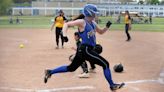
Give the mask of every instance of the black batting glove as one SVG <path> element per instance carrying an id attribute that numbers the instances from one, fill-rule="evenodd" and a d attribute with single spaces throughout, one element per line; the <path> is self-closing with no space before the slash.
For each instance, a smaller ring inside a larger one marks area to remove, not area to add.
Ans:
<path id="1" fill-rule="evenodd" d="M 64 42 L 68 42 L 68 37 L 66 36 L 63 37 Z"/>
<path id="2" fill-rule="evenodd" d="M 112 23 L 109 21 L 106 23 L 106 27 L 109 28 L 110 27 Z"/>

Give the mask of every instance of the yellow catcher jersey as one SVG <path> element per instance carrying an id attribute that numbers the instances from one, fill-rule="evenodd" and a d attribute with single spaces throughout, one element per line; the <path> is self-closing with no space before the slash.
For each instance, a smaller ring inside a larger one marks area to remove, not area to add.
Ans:
<path id="1" fill-rule="evenodd" d="M 55 26 L 59 28 L 62 28 L 64 24 L 64 21 L 67 19 L 63 16 L 57 16 L 55 19 Z"/>
<path id="2" fill-rule="evenodd" d="M 129 24 L 130 22 L 129 16 L 127 15 L 125 15 L 125 24 Z"/>

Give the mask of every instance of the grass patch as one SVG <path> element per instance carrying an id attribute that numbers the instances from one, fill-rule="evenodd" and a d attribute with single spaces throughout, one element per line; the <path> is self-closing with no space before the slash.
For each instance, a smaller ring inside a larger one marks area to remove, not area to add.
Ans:
<path id="1" fill-rule="evenodd" d="M 50 17 L 46 16 L 48 17 L 40 16 L 18 16 L 19 18 L 22 22 L 21 24 L 16 24 L 16 20 L 17 16 L 13 16 L 13 24 L 10 24 L 9 21 L 10 17 L 8 16 L 1 16 L 0 19 L 0 28 L 50 28 L 52 23 L 52 21 L 54 18 L 55 17 Z M 153 24 L 133 24 L 132 26 L 132 30 L 135 31 L 147 31 L 160 32 L 164 32 L 164 18 L 153 18 Z M 119 31 L 123 30 L 124 32 L 124 27 L 123 18 L 121 18 L 121 24 L 116 24 L 115 22 L 117 18 L 115 17 L 100 17 L 101 22 L 100 22 L 99 26 L 102 27 L 104 27 L 107 21 L 107 20 L 111 20 L 113 23 L 110 29 L 113 30 L 121 30 Z"/>

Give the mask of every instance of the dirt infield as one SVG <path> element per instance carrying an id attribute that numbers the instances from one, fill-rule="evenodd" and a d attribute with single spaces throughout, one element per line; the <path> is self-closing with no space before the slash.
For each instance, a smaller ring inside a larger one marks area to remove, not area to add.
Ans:
<path id="1" fill-rule="evenodd" d="M 87 79 L 80 79 L 76 76 L 81 73 L 81 67 L 76 71 L 72 73 L 68 73 L 53 75 L 46 85 L 43 82 L 44 69 L 49 68 L 54 68 L 60 65 L 67 64 L 71 63 L 68 60 L 69 55 L 75 53 L 71 48 L 76 45 L 73 39 L 73 32 L 75 31 L 70 31 L 69 35 L 70 41 L 66 43 L 64 49 L 55 49 L 55 41 L 54 32 L 51 32 L 47 29 L 0 29 L 0 92 L 110 92 L 108 85 L 103 75 L 101 67 L 97 66 L 97 74 L 90 74 L 91 77 Z M 130 32 L 132 36 L 132 42 L 125 42 L 126 37 L 124 31 L 112 31 L 102 35 L 97 35 L 98 42 L 103 45 L 103 51 L 102 55 L 109 61 L 113 76 L 114 81 L 119 82 L 125 82 L 126 86 L 117 92 L 164 92 L 164 33 L 158 32 Z M 121 62 L 124 66 L 125 70 L 123 73 L 114 73 L 112 67 L 116 64 Z M 19 48 L 19 44 L 24 44 L 24 48 Z"/>

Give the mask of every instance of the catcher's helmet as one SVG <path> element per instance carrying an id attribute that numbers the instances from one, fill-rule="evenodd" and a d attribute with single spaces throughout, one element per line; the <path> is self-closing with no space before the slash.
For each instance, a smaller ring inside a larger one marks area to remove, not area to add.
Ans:
<path id="1" fill-rule="evenodd" d="M 101 45 L 100 44 L 96 44 L 96 45 L 93 50 L 97 53 L 100 54 L 102 53 L 103 49 Z"/>
<path id="2" fill-rule="evenodd" d="M 115 72 L 119 72 L 119 73 L 123 72 L 124 68 L 122 64 L 120 63 L 121 64 L 116 64 L 113 68 Z"/>
<path id="3" fill-rule="evenodd" d="M 98 10 L 96 5 L 92 4 L 86 4 L 84 7 L 84 8 L 83 12 L 84 16 L 89 17 L 93 17 L 95 15 L 99 14 Z"/>

